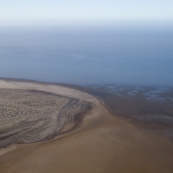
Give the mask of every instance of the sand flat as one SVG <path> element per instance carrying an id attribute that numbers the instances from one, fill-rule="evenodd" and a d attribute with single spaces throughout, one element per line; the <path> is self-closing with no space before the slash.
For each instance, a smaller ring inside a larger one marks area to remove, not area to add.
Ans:
<path id="1" fill-rule="evenodd" d="M 92 110 L 85 115 L 81 124 L 74 130 L 65 134 L 43 142 L 28 144 L 20 144 L 16 147 L 8 151 L 0 156 L 0 172 L 5 173 L 46 173 L 48 172 L 55 173 L 59 172 L 64 173 L 72 172 L 77 173 L 98 173 L 116 173 L 114 172 L 123 173 L 151 173 L 173 173 L 173 144 L 167 140 L 161 137 L 144 131 L 117 117 L 113 117 L 101 102 L 91 95 L 77 90 L 53 85 L 45 85 L 23 82 L 14 82 L 0 81 L 0 88 L 19 89 L 32 89 L 55 93 L 89 102 L 92 104 Z"/>

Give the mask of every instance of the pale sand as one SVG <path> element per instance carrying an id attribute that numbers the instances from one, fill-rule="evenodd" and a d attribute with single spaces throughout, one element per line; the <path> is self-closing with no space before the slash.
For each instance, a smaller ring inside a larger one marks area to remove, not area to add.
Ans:
<path id="1" fill-rule="evenodd" d="M 101 102 L 94 97 L 86 93 L 73 89 L 66 88 L 61 86 L 45 85 L 22 82 L 8 82 L 0 80 L 0 88 L 26 89 L 30 89 L 46 91 L 68 96 L 91 102 L 94 105 L 92 111 L 85 116 L 82 123 L 78 128 L 71 132 L 48 141 L 30 144 L 22 144 L 12 148 L 0 155 L 0 173 L 58 173 L 56 172 L 65 173 L 112 173 L 167 173 L 173 173 L 173 144 L 167 140 L 153 134 L 149 134 L 117 117 L 112 116 Z"/>

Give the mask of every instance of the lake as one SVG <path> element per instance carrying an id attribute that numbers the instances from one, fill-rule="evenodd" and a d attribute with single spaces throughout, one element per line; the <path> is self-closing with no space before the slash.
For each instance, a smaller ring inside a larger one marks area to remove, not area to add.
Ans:
<path id="1" fill-rule="evenodd" d="M 0 28 L 0 77 L 30 79 L 50 82 L 69 83 L 84 85 L 95 84 L 115 84 L 146 85 L 169 86 L 173 86 L 173 29 L 164 27 L 156 28 L 148 27 L 144 28 L 140 27 L 137 28 L 133 27 L 117 27 L 112 27 L 70 27 L 54 27 L 12 28 Z"/>

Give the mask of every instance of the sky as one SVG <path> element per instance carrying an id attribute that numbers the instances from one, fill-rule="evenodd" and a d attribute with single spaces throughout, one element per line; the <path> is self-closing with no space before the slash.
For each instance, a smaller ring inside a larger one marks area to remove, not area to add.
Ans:
<path id="1" fill-rule="evenodd" d="M 173 67 L 172 69 L 173 60 L 173 0 L 86 0 L 61 0 L 0 0 L 0 76 L 7 77 L 21 78 L 47 81 L 50 80 L 55 82 L 76 83 L 80 80 L 86 82 L 100 82 L 135 84 L 169 85 L 173 86 Z"/>
<path id="2" fill-rule="evenodd" d="M 90 23 L 101 22 L 124 21 L 155 21 L 162 22 L 167 21 L 168 23 L 173 21 L 173 0 L 142 0 L 144 1 L 138 0 L 85 0 L 81 1 L 77 0 L 62 0 L 64 1 L 56 0 L 5 0 L 0 2 L 0 26 L 6 26 L 29 25 L 37 25 L 42 24 L 46 25 L 70 23 L 79 22 L 86 22 Z"/>

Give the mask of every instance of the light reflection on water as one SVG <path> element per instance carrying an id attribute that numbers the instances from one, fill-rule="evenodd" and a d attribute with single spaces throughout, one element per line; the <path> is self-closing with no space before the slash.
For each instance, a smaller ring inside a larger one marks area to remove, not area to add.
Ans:
<path id="1" fill-rule="evenodd" d="M 141 95 L 148 100 L 153 101 L 163 102 L 168 101 L 173 101 L 173 87 L 165 87 L 143 86 L 125 85 L 107 84 L 103 85 L 88 85 L 88 87 L 90 87 L 96 90 L 107 93 L 122 96 L 127 96 L 134 97 L 138 95 Z"/>

